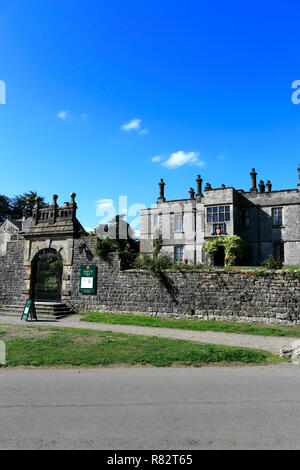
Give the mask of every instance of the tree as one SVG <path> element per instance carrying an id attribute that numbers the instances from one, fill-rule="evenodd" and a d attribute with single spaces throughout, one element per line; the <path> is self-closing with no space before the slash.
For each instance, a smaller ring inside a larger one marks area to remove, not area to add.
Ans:
<path id="1" fill-rule="evenodd" d="M 11 215 L 11 204 L 12 200 L 6 196 L 4 195 L 0 195 L 0 222 L 3 222 L 5 219 Z"/>
<path id="2" fill-rule="evenodd" d="M 22 218 L 25 210 L 31 216 L 33 209 L 36 202 L 36 198 L 39 197 L 40 201 L 40 208 L 49 206 L 44 202 L 44 197 L 38 196 L 37 192 L 31 191 L 30 192 L 15 196 L 11 202 L 11 215 L 13 219 L 18 219 Z"/>

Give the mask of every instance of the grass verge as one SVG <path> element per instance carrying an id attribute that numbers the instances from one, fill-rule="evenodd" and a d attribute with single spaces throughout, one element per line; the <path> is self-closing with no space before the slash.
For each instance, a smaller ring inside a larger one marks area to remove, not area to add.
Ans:
<path id="1" fill-rule="evenodd" d="M 193 343 L 188 341 L 131 335 L 108 332 L 89 331 L 77 329 L 47 328 L 40 327 L 0 325 L 0 338 L 6 343 L 6 365 L 1 367 L 27 366 L 32 367 L 93 367 L 119 365 L 147 365 L 159 367 L 182 366 L 199 366 L 212 363 L 249 364 L 270 363 L 283 362 L 280 358 L 265 351 L 242 348 Z"/>
<path id="2" fill-rule="evenodd" d="M 88 314 L 81 319 L 81 321 L 113 324 L 145 326 L 184 329 L 188 330 L 209 331 L 218 331 L 231 333 L 248 334 L 268 336 L 283 336 L 300 337 L 300 325 L 285 325 L 279 324 L 275 326 L 267 325 L 263 323 L 237 322 L 229 322 L 214 320 L 186 319 L 167 319 L 145 315 L 119 314 L 95 312 Z"/>

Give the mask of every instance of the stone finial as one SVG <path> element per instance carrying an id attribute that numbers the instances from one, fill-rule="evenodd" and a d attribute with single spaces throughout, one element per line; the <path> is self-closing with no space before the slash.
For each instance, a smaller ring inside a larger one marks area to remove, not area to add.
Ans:
<path id="1" fill-rule="evenodd" d="M 165 202 L 164 190 L 165 184 L 163 179 L 162 177 L 159 183 L 159 195 L 158 202 Z"/>
<path id="2" fill-rule="evenodd" d="M 196 178 L 197 188 L 197 192 L 196 196 L 197 198 L 201 198 L 202 196 L 202 186 L 203 178 L 202 180 L 201 175 L 198 175 L 197 180 Z"/>
<path id="3" fill-rule="evenodd" d="M 212 189 L 211 184 L 207 182 L 205 187 L 204 190 L 207 191 Z"/>
<path id="4" fill-rule="evenodd" d="M 56 207 L 57 205 L 58 195 L 54 194 L 53 197 L 53 202 L 52 206 Z"/>
<path id="5" fill-rule="evenodd" d="M 35 225 L 37 225 L 38 224 L 40 208 L 40 198 L 38 197 L 35 198 L 34 213 L 34 217 Z"/>
<path id="6" fill-rule="evenodd" d="M 252 192 L 256 192 L 258 191 L 256 185 L 256 178 L 257 174 L 255 170 L 255 169 L 254 167 L 250 173 L 251 179 L 251 186 L 250 191 Z"/>
<path id="7" fill-rule="evenodd" d="M 72 192 L 70 196 L 71 196 L 71 203 L 74 204 L 75 204 L 76 193 Z"/>
<path id="8" fill-rule="evenodd" d="M 271 192 L 272 188 L 272 185 L 269 179 L 266 184 L 267 190 L 269 192 Z"/>
<path id="9" fill-rule="evenodd" d="M 264 180 L 260 180 L 260 182 L 258 186 L 259 186 L 259 189 L 260 193 L 266 192 L 265 191 L 265 185 L 263 181 Z"/>
<path id="10" fill-rule="evenodd" d="M 189 192 L 190 196 L 190 199 L 195 199 L 195 192 L 193 188 L 190 188 Z"/>
<path id="11" fill-rule="evenodd" d="M 227 185 L 223 184 L 221 186 L 222 189 L 226 188 L 226 186 Z"/>

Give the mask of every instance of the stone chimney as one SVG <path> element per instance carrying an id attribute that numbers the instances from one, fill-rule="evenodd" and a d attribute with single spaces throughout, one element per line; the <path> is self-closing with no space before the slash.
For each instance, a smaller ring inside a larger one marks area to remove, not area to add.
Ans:
<path id="1" fill-rule="evenodd" d="M 253 192 L 258 192 L 256 185 L 256 178 L 257 174 L 255 170 L 255 168 L 253 168 L 250 174 L 251 178 L 251 186 L 250 191 Z"/>
<path id="2" fill-rule="evenodd" d="M 191 200 L 195 199 L 195 192 L 193 188 L 190 188 L 189 192 L 190 196 L 190 199 L 193 199 Z"/>
<path id="3" fill-rule="evenodd" d="M 272 185 L 269 179 L 266 184 L 267 190 L 269 192 L 271 192 L 272 188 Z"/>
<path id="4" fill-rule="evenodd" d="M 164 190 L 165 184 L 162 178 L 161 179 L 159 183 L 159 197 L 157 201 L 158 203 L 165 202 Z"/>
<path id="5" fill-rule="evenodd" d="M 264 193 L 265 191 L 265 185 L 263 180 L 260 180 L 260 182 L 258 186 L 259 186 L 259 191 L 260 193 Z"/>
<path id="6" fill-rule="evenodd" d="M 203 179 L 202 181 L 201 175 L 198 175 L 197 180 L 196 178 L 197 187 L 197 191 L 196 198 L 199 199 L 202 197 L 202 185 Z"/>

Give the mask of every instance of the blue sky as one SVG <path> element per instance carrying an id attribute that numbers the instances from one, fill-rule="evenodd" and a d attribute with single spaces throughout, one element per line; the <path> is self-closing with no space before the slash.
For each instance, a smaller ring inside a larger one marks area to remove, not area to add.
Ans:
<path id="1" fill-rule="evenodd" d="M 300 162 L 300 105 L 292 103 L 292 83 L 300 78 L 299 31 L 300 5 L 295 1 L 281 3 L 265 1 L 185 1 L 55 0 L 0 0 L 0 79 L 6 83 L 6 105 L 0 105 L 1 193 L 10 197 L 34 189 L 51 202 L 53 192 L 58 194 L 60 204 L 68 200 L 72 191 L 77 192 L 78 217 L 84 226 L 94 227 L 100 222 L 99 207 L 105 209 L 112 199 L 117 208 L 119 196 L 128 196 L 128 206 L 135 204 L 151 205 L 156 202 L 160 177 L 166 180 L 166 197 L 172 199 L 188 197 L 188 191 L 199 174 L 214 187 L 224 184 L 250 190 L 250 169 L 255 166 L 259 179 L 271 180 L 274 189 L 295 188 L 298 182 L 297 167 Z"/>

